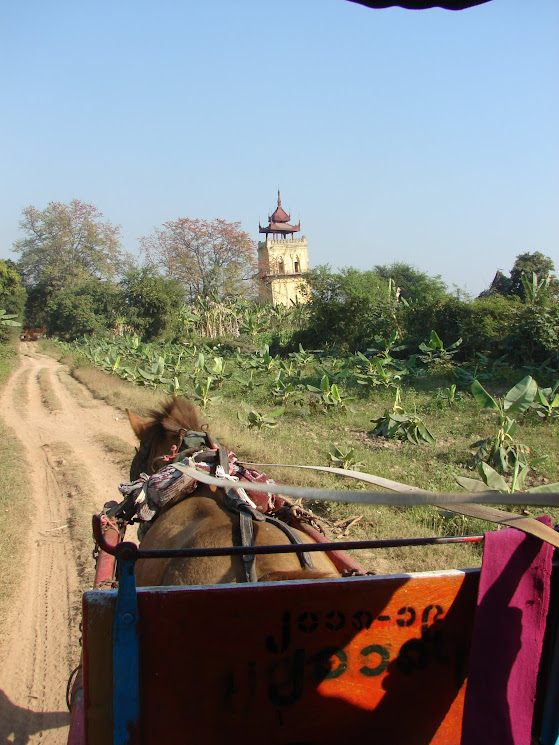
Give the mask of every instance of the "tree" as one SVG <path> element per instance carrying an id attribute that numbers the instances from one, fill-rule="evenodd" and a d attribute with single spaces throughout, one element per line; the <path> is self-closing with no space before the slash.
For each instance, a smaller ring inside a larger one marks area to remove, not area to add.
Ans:
<path id="1" fill-rule="evenodd" d="M 49 334 L 55 333 L 67 340 L 72 340 L 84 334 L 107 334 L 114 330 L 122 316 L 123 298 L 123 292 L 117 285 L 111 282 L 96 280 L 90 280 L 75 287 L 71 287 L 58 291 L 51 296 L 47 306 L 47 327 Z"/>
<path id="2" fill-rule="evenodd" d="M 559 282 L 554 274 L 554 264 L 552 259 L 539 252 L 531 253 L 527 252 L 517 256 L 508 278 L 499 270 L 496 274 L 488 290 L 483 291 L 479 297 L 485 297 L 496 294 L 508 297 L 518 297 L 522 300 L 526 301 L 526 295 L 523 277 L 530 283 L 533 279 L 533 273 L 538 277 L 538 283 L 545 283 L 549 277 L 547 289 L 549 297 L 559 295 Z"/>
<path id="3" fill-rule="evenodd" d="M 549 288 L 552 294 L 556 293 L 559 287 L 559 283 L 553 274 L 555 267 L 552 259 L 539 252 L 518 254 L 510 274 L 511 284 L 511 294 L 516 295 L 525 301 L 525 289 L 522 280 L 522 274 L 528 281 L 532 281 L 532 275 L 535 273 L 540 281 L 545 280 L 549 277 L 551 278 Z"/>
<path id="4" fill-rule="evenodd" d="M 435 301 L 447 296 L 447 287 L 440 275 L 432 277 L 410 265 L 400 262 L 395 262 L 390 265 L 378 265 L 374 267 L 375 273 L 380 277 L 386 280 L 392 279 L 397 287 L 401 289 L 401 295 L 405 300 L 415 302 L 425 300 Z"/>
<path id="5" fill-rule="evenodd" d="M 318 267 L 304 275 L 308 284 L 309 304 L 308 328 L 296 337 L 305 345 L 313 346 L 318 343 L 333 342 L 342 349 L 352 351 L 365 348 L 373 342 L 375 335 L 387 336 L 397 329 L 397 299 L 389 281 L 379 277 L 374 271 L 363 271 L 353 268 L 345 268 L 334 274 L 328 265 Z"/>
<path id="6" fill-rule="evenodd" d="M 4 309 L 7 313 L 19 315 L 22 313 L 26 295 L 25 289 L 22 286 L 21 277 L 12 261 L 0 259 L 0 309 Z"/>
<path id="7" fill-rule="evenodd" d="M 160 271 L 166 278 L 181 281 L 190 300 L 200 297 L 213 296 L 219 299 L 246 293 L 250 288 L 256 271 L 255 242 L 242 230 L 240 222 L 231 223 L 218 219 L 210 221 L 186 218 L 181 218 L 165 223 L 151 234 L 140 239 L 141 246 L 149 263 Z"/>
<path id="8" fill-rule="evenodd" d="M 76 285 L 84 281 L 97 278 L 109 280 L 120 274 L 124 254 L 120 252 L 119 227 L 112 226 L 94 206 L 77 200 L 72 200 L 68 205 L 51 201 L 43 211 L 31 206 L 24 209 L 20 227 L 26 234 L 25 238 L 15 241 L 13 251 L 20 254 L 18 266 L 26 286 L 40 286 L 46 299 L 56 291 Z"/>
<path id="9" fill-rule="evenodd" d="M 180 283 L 176 280 L 171 280 L 158 275 L 154 267 L 147 266 L 140 269 L 136 268 L 130 269 L 125 275 L 121 283 L 124 294 L 124 304 L 123 311 L 128 324 L 147 341 L 157 338 L 166 333 L 172 334 L 179 326 L 180 312 L 184 304 L 184 292 Z"/>

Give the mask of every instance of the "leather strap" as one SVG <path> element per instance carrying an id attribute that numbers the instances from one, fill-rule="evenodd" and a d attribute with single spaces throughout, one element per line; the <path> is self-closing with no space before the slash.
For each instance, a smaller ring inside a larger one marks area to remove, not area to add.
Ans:
<path id="1" fill-rule="evenodd" d="M 251 514 L 241 509 L 238 513 L 239 514 L 241 541 L 243 547 L 249 547 L 254 545 L 254 539 L 253 520 Z M 242 557 L 244 573 L 246 582 L 257 582 L 257 577 L 255 567 L 255 558 L 254 554 L 244 554 Z"/>

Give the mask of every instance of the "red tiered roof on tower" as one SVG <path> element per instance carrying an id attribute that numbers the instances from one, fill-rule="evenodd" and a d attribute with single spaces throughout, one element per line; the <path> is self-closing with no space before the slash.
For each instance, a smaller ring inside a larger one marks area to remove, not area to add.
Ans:
<path id="1" fill-rule="evenodd" d="M 278 188 L 278 193 L 277 208 L 269 218 L 269 225 L 265 227 L 259 226 L 259 232 L 261 233 L 286 236 L 294 233 L 300 230 L 300 222 L 296 225 L 289 224 L 290 216 L 282 209 L 281 202 L 280 192 Z"/>

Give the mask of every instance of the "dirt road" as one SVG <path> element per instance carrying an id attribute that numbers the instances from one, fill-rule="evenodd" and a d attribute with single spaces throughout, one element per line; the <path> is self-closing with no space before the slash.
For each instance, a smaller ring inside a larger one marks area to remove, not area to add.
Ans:
<path id="1" fill-rule="evenodd" d="M 21 365 L 8 382 L 0 401 L 0 415 L 15 432 L 24 447 L 23 456 L 30 470 L 31 524 L 28 539 L 22 550 L 23 574 L 21 587 L 0 638 L 0 745 L 33 743 L 66 744 L 69 717 L 65 701 L 66 680 L 79 660 L 79 631 L 81 592 L 90 587 L 93 560 L 89 558 L 94 544 L 87 538 L 92 511 L 109 499 L 118 498 L 117 485 L 128 476 L 102 445 L 101 437 L 118 437 L 132 447 L 134 440 L 127 418 L 119 411 L 92 397 L 87 390 L 68 378 L 62 365 L 48 357 L 36 354 L 33 343 L 22 345 Z M 50 387 L 56 404 L 46 401 L 45 389 Z M 73 484 L 68 481 L 67 472 L 73 468 Z"/>

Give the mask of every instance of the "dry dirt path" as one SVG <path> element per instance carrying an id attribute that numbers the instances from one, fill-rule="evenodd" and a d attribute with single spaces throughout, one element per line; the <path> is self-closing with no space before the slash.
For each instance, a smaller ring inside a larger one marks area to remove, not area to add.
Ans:
<path id="1" fill-rule="evenodd" d="M 92 397 L 84 387 L 80 393 L 81 405 L 69 389 L 63 366 L 51 358 L 35 353 L 33 344 L 22 345 L 21 364 L 9 380 L 0 398 L 0 415 L 15 432 L 24 447 L 23 457 L 30 470 L 31 524 L 26 545 L 22 547 L 23 576 L 21 586 L 0 637 L 0 745 L 33 743 L 66 744 L 69 717 L 65 701 L 66 680 L 79 659 L 81 592 L 91 586 L 90 571 L 84 571 L 83 558 L 91 553 L 94 544 L 76 545 L 80 531 L 85 535 L 93 508 L 99 509 L 107 499 L 118 498 L 117 485 L 127 477 L 98 440 L 104 435 L 116 436 L 132 446 L 134 439 L 127 420 L 120 411 Z M 65 465 L 61 452 L 78 466 L 82 486 L 69 488 L 63 476 Z M 44 401 L 45 378 L 59 400 L 59 410 L 49 410 Z M 76 521 L 84 521 L 84 525 L 76 526 Z"/>

